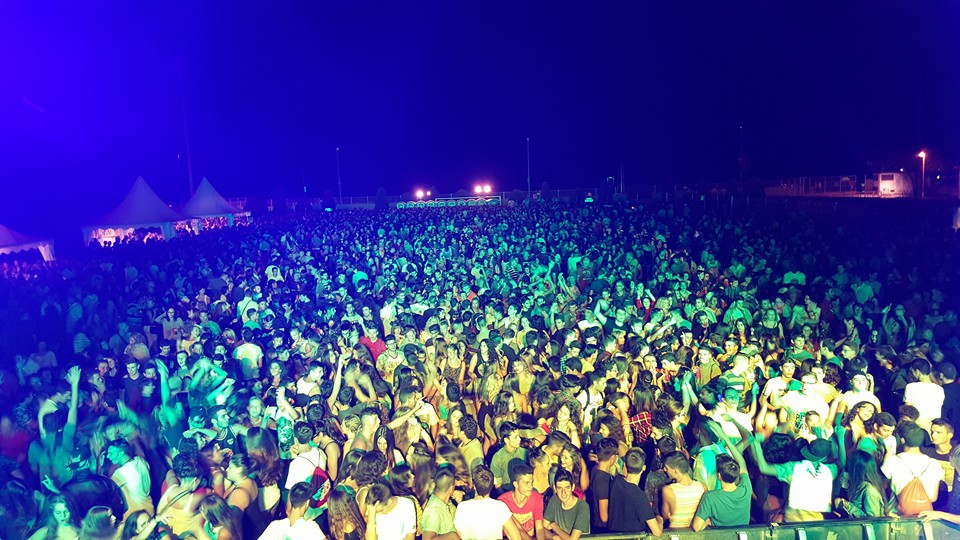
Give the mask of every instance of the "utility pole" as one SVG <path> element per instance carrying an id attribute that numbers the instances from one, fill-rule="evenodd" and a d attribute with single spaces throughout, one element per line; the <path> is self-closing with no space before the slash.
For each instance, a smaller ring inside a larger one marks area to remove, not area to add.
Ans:
<path id="1" fill-rule="evenodd" d="M 532 195 L 531 184 L 530 161 L 530 139 L 528 136 L 526 139 L 527 161 L 527 177 L 528 195 L 528 199 L 530 199 Z"/>
<path id="2" fill-rule="evenodd" d="M 189 137 L 183 84 L 182 69 L 183 62 L 180 58 L 177 64 L 177 69 L 181 102 L 182 118 L 185 142 L 186 157 L 189 186 L 189 195 L 192 197 L 194 193 L 194 185 Z M 179 154 L 178 159 L 179 162 Z"/>
<path id="3" fill-rule="evenodd" d="M 336 147 L 337 176 L 338 184 L 339 198 L 341 205 L 343 201 L 342 188 L 342 184 L 340 168 L 340 161 L 339 157 L 340 153 L 340 148 Z"/>
<path id="4" fill-rule="evenodd" d="M 620 167 L 620 193 L 623 194 L 625 193 L 624 182 L 624 161 L 622 157 Z"/>
<path id="5" fill-rule="evenodd" d="M 742 190 L 743 188 L 743 175 L 745 167 L 744 154 L 743 127 L 741 124 L 739 127 L 740 142 L 739 147 L 739 158 L 738 162 L 739 166 L 739 189 Z"/>

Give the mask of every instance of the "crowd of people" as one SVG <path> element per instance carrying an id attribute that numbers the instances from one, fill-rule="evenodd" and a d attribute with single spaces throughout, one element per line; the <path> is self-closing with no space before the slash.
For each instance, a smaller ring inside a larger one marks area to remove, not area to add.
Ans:
<path id="1" fill-rule="evenodd" d="M 89 249 L 77 258 L 45 264 L 6 259 L 0 265 L 0 314 L 3 318 L 0 425 L 0 531 L 8 539 L 239 539 L 330 538 L 341 540 L 570 540 L 601 533 L 645 533 L 897 514 L 960 522 L 960 449 L 952 441 L 960 422 L 959 341 L 956 306 L 958 238 L 951 229 L 913 218 L 844 214 L 719 215 L 679 205 L 580 205 L 542 202 L 515 206 L 265 215 L 244 226 L 162 241 L 129 241 Z"/>

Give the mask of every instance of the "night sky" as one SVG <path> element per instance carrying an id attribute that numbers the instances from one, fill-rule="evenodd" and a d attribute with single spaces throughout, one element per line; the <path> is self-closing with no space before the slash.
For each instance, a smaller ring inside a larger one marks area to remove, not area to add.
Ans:
<path id="1" fill-rule="evenodd" d="M 548 182 L 552 187 L 595 186 L 624 167 L 627 186 L 685 182 L 727 182 L 737 177 L 741 124 L 748 177 L 771 179 L 806 174 L 863 174 L 893 167 L 918 167 L 914 156 L 921 147 L 929 151 L 928 170 L 960 165 L 960 1 L 780 2 L 663 2 L 659 1 L 565 2 L 482 1 L 370 3 L 323 0 L 308 2 L 116 2 L 104 3 L 0 2 L 0 177 L 5 195 L 0 202 L 0 222 L 31 231 L 53 222 L 89 221 L 117 204 L 137 175 L 143 175 L 164 199 L 177 204 L 188 197 L 185 110 L 195 182 L 206 175 L 225 196 L 286 195 L 336 193 L 336 147 L 340 147 L 344 195 L 372 195 L 379 185 L 396 194 L 423 185 L 451 192 L 484 178 L 500 189 L 526 188 L 526 136 L 531 138 L 533 186 Z"/>

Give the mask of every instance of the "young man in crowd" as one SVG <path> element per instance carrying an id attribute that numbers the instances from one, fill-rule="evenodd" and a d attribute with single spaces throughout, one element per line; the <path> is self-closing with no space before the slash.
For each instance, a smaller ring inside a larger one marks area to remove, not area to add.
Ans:
<path id="1" fill-rule="evenodd" d="M 513 489 L 501 495 L 498 499 L 507 505 L 524 536 L 525 540 L 533 539 L 544 540 L 543 518 L 544 512 L 544 502 L 541 494 L 533 490 L 533 467 L 525 463 L 517 463 L 511 467 L 510 476 Z"/>
<path id="2" fill-rule="evenodd" d="M 718 455 L 716 467 L 721 489 L 704 493 L 697 510 L 691 526 L 694 531 L 699 532 L 709 526 L 726 527 L 747 526 L 750 520 L 751 499 L 753 495 L 752 485 L 744 458 L 736 445 L 732 443 L 722 428 L 717 423 L 711 422 L 706 425 L 710 431 L 723 441 L 730 450 L 730 455 Z"/>
<path id="3" fill-rule="evenodd" d="M 956 475 L 956 470 L 953 464 L 955 445 L 953 444 L 954 428 L 950 422 L 943 418 L 939 418 L 932 421 L 929 434 L 932 445 L 921 448 L 923 454 L 935 460 L 942 467 L 944 474 L 944 481 L 940 484 L 938 498 L 933 507 L 938 510 L 946 510 L 948 506 L 950 493 L 954 487 L 954 479 Z"/>
<path id="4" fill-rule="evenodd" d="M 935 460 L 924 454 L 921 450 L 926 433 L 919 425 L 907 422 L 898 427 L 899 437 L 903 450 L 897 454 L 886 458 L 882 464 L 881 471 L 890 481 L 891 490 L 897 498 L 898 507 L 902 508 L 908 505 L 918 504 L 916 500 L 905 501 L 902 496 L 908 484 L 915 478 L 919 478 L 921 483 L 926 496 L 926 501 L 919 504 L 928 504 L 931 510 L 933 503 L 937 502 L 939 494 L 939 486 L 944 478 L 944 470 Z"/>
<path id="5" fill-rule="evenodd" d="M 611 438 L 599 439 L 594 446 L 594 452 L 597 457 L 597 462 L 590 475 L 590 487 L 588 491 L 591 514 L 591 531 L 595 534 L 600 534 L 607 531 L 609 517 L 610 489 L 613 478 L 611 472 L 618 459 L 618 444 L 616 440 Z"/>
<path id="6" fill-rule="evenodd" d="M 433 491 L 423 508 L 420 526 L 423 540 L 461 540 L 454 523 L 456 508 L 451 502 L 451 498 L 456 489 L 456 479 L 450 467 L 444 467 L 438 469 L 434 478 L 434 486 Z"/>
<path id="7" fill-rule="evenodd" d="M 258 540 L 291 540 L 295 538 L 316 538 L 323 539 L 324 535 L 318 524 L 312 520 L 306 519 L 305 515 L 309 509 L 309 504 L 314 493 L 312 488 L 308 482 L 298 482 L 291 487 L 286 502 L 286 517 L 273 521 L 264 531 Z"/>
<path id="8" fill-rule="evenodd" d="M 589 505 L 584 501 L 573 495 L 574 479 L 570 473 L 561 469 L 555 475 L 553 485 L 555 495 L 550 500 L 544 512 L 544 527 L 546 540 L 579 540 L 583 534 L 591 534 L 590 513 Z"/>
<path id="9" fill-rule="evenodd" d="M 491 498 L 490 495 L 494 487 L 494 476 L 491 470 L 483 464 L 474 469 L 472 476 L 476 497 L 462 503 L 458 506 L 454 520 L 455 526 L 461 540 L 500 540 L 505 536 L 510 540 L 522 540 L 523 536 L 508 506 L 501 501 Z"/>
<path id="10" fill-rule="evenodd" d="M 517 463 L 525 463 L 527 454 L 526 449 L 520 446 L 522 440 L 518 426 L 511 422 L 505 422 L 499 427 L 498 434 L 504 446 L 492 456 L 490 467 L 495 476 L 494 483 L 497 490 L 513 489 L 510 480 L 510 467 Z"/>

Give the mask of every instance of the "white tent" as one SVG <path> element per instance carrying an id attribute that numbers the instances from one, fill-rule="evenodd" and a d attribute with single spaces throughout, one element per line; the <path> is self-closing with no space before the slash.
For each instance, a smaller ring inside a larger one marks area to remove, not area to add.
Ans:
<path id="1" fill-rule="evenodd" d="M 228 202 L 212 185 L 206 177 L 204 177 L 191 198 L 184 206 L 181 211 L 184 216 L 196 218 L 230 217 L 243 212 Z"/>
<path id="2" fill-rule="evenodd" d="M 33 249 L 39 250 L 45 261 L 50 261 L 54 259 L 54 246 L 52 240 L 44 240 L 32 237 L 15 231 L 1 224 L 0 225 L 0 255 Z"/>
<path id="3" fill-rule="evenodd" d="M 102 243 L 126 236 L 138 229 L 155 228 L 160 229 L 164 237 L 168 239 L 175 236 L 175 224 L 183 221 L 183 217 L 164 203 L 149 186 L 142 177 L 138 177 L 122 202 L 111 212 L 99 220 L 98 224 L 89 226 L 83 228 L 84 241 L 88 243 L 92 240 L 96 240 Z"/>

